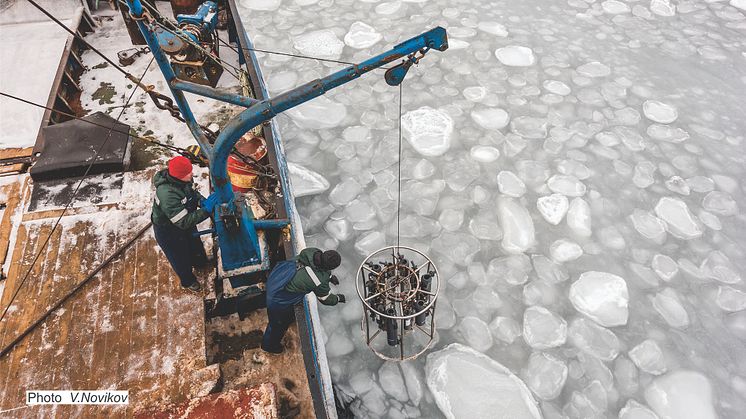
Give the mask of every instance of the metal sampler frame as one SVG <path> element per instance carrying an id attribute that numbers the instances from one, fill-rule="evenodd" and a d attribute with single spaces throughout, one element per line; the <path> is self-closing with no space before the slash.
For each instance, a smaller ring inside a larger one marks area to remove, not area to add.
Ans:
<path id="1" fill-rule="evenodd" d="M 363 261 L 358 269 L 356 277 L 356 290 L 363 304 L 364 315 L 360 326 L 368 347 L 380 358 L 392 361 L 402 361 L 414 359 L 426 351 L 433 344 L 435 336 L 435 309 L 440 287 L 440 276 L 434 263 L 427 255 L 413 248 L 405 246 L 388 246 L 374 252 Z M 407 336 L 412 340 L 417 332 L 428 338 L 422 348 L 414 353 L 408 355 L 405 347 L 413 347 L 414 343 L 407 344 Z M 398 346 L 398 356 L 392 356 L 384 351 L 375 347 L 376 339 L 381 335 L 386 336 L 389 349 Z M 393 335 L 390 329 L 396 329 L 396 344 L 392 344 Z M 419 258 L 423 262 L 415 264 L 412 256 Z"/>

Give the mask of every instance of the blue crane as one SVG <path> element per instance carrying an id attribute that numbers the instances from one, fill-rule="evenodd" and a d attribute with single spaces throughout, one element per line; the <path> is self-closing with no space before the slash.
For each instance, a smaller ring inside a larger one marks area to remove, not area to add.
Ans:
<path id="1" fill-rule="evenodd" d="M 260 101 L 240 94 L 226 92 L 215 88 L 223 70 L 211 55 L 210 42 L 217 42 L 217 4 L 212 1 L 202 2 L 195 14 L 177 16 L 178 29 L 170 32 L 145 11 L 140 0 L 127 0 L 131 17 L 136 21 L 166 80 L 182 116 L 209 163 L 211 182 L 220 199 L 213 216 L 224 271 L 262 263 L 257 230 L 283 228 L 290 223 L 287 219 L 255 220 L 252 211 L 243 200 L 236 200 L 228 177 L 227 164 L 228 158 L 235 145 L 244 134 L 280 113 L 306 102 L 357 78 L 366 73 L 403 58 L 401 63 L 387 70 L 385 80 L 391 86 L 400 85 L 409 68 L 431 49 L 445 51 L 448 47 L 446 29 L 437 27 L 397 45 L 391 50 L 322 78 L 314 80 L 275 97 Z M 233 117 L 222 130 L 212 145 L 194 116 L 183 92 L 187 92 L 245 107 L 241 113 Z"/>

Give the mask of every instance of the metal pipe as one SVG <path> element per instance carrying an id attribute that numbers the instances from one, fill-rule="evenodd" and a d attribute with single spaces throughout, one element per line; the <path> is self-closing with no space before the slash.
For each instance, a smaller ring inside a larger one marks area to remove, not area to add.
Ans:
<path id="1" fill-rule="evenodd" d="M 241 95 L 222 91 L 198 84 L 177 79 L 174 79 L 169 82 L 170 88 L 180 90 L 206 97 L 219 100 L 247 108 L 259 102 L 258 100 Z"/>
<path id="2" fill-rule="evenodd" d="M 443 51 L 448 48 L 445 29 L 438 27 L 423 34 L 406 41 L 398 45 L 391 50 L 367 60 L 360 64 L 351 66 L 323 78 L 315 80 L 300 86 L 271 99 L 262 101 L 245 110 L 230 121 L 217 138 L 213 155 L 211 161 L 211 174 L 213 183 L 222 203 L 231 203 L 234 197 L 227 174 L 227 159 L 231 151 L 241 136 L 256 126 L 280 113 L 299 105 L 319 96 L 332 89 L 355 79 L 366 73 L 424 48 L 430 48 Z"/>
<path id="3" fill-rule="evenodd" d="M 163 53 L 153 32 L 147 27 L 143 17 L 143 7 L 140 0 L 127 0 L 128 7 L 130 8 L 131 14 L 136 20 L 139 28 L 145 39 L 168 84 L 177 105 L 192 134 L 202 149 L 206 154 L 211 165 L 212 161 L 212 156 L 213 148 L 194 116 L 189 105 L 181 91 L 171 87 L 171 82 L 176 78 L 167 56 Z"/>
<path id="4" fill-rule="evenodd" d="M 278 229 L 283 228 L 290 223 L 288 219 L 278 219 L 274 220 L 254 220 L 253 223 L 256 229 Z"/>

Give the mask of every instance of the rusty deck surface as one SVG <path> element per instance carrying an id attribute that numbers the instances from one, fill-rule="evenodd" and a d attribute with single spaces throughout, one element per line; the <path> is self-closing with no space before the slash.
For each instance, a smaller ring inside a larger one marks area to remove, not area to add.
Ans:
<path id="1" fill-rule="evenodd" d="M 199 398 L 196 398 L 182 404 L 168 407 L 160 410 L 145 411 L 137 415 L 135 419 L 276 419 L 280 417 L 276 408 L 277 404 L 275 386 L 269 383 L 265 383 L 248 389 L 232 390 Z"/>
<path id="2" fill-rule="evenodd" d="M 206 373 L 197 374 L 206 365 L 204 311 L 202 297 L 183 290 L 149 230 L 124 253 L 28 336 L 9 354 L 0 359 L 0 412 L 1 417 L 130 417 L 140 410 L 164 404 L 179 403 L 202 394 Z M 121 204 L 104 211 L 72 211 L 52 233 L 57 211 L 50 211 L 46 219 L 23 214 L 25 219 L 18 228 L 15 244 L 8 254 L 12 259 L 0 305 L 4 309 L 47 237 L 52 232 L 48 245 L 42 250 L 27 280 L 0 325 L 0 346 L 4 347 L 80 281 L 121 244 L 126 241 L 146 223 L 150 208 L 130 207 L 124 195 Z M 117 389 L 130 391 L 131 404 L 125 407 L 43 406 L 25 407 L 25 390 Z"/>

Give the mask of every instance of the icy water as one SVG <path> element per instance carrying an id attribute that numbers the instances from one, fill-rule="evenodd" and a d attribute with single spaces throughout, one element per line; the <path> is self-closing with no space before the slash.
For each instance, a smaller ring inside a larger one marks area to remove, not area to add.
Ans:
<path id="1" fill-rule="evenodd" d="M 377 71 L 277 118 L 293 170 L 308 245 L 338 249 L 343 256 L 341 291 L 351 300 L 339 309 L 320 307 L 334 384 L 359 418 L 516 417 L 740 418 L 746 410 L 746 247 L 745 186 L 746 156 L 746 1 L 539 1 L 239 0 L 243 21 L 258 48 L 358 62 L 439 24 L 448 30 L 450 50 L 430 53 L 409 74 L 403 86 L 402 243 L 429 253 L 436 261 L 445 283 L 437 308 L 438 341 L 428 354 L 408 364 L 383 364 L 364 345 L 360 331 L 361 308 L 353 286 L 354 271 L 367 254 L 396 240 L 398 89 L 387 86 Z M 340 65 L 260 53 L 261 64 L 273 95 L 338 69 Z"/>

